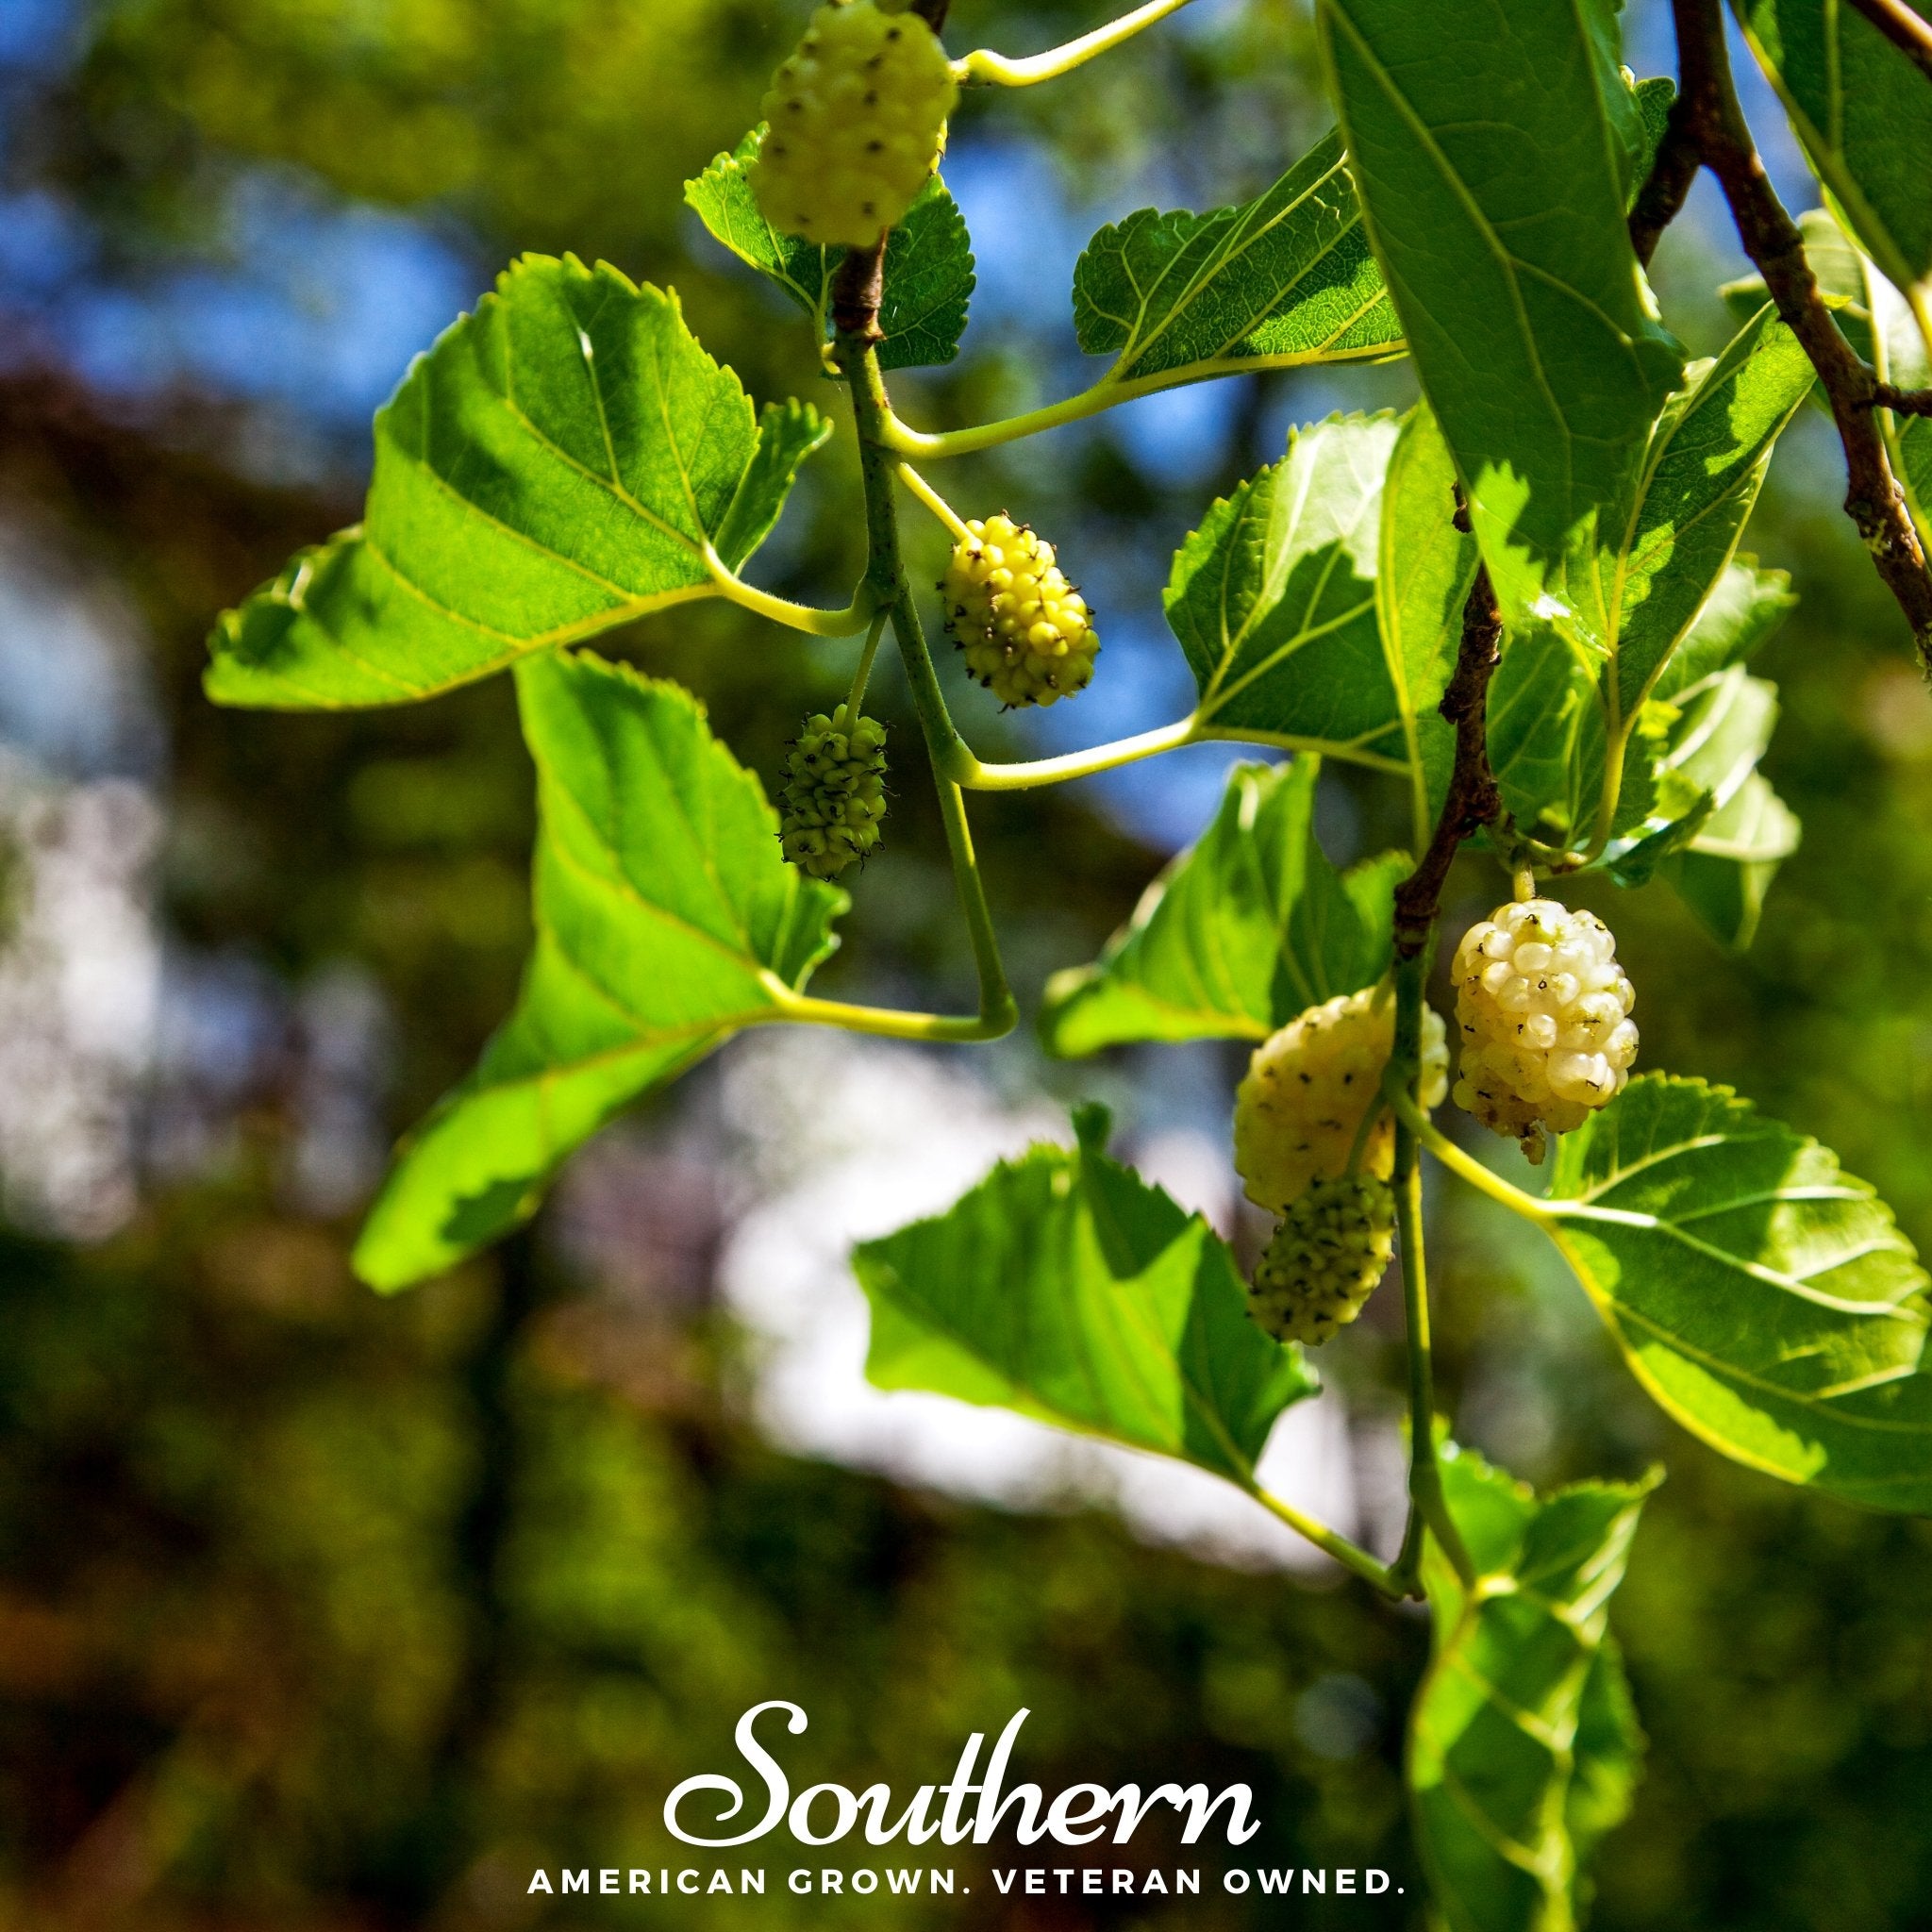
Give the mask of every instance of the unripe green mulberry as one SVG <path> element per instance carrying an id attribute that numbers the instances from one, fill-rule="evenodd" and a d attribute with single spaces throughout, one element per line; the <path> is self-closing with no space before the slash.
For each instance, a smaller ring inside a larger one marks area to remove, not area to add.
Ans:
<path id="1" fill-rule="evenodd" d="M 786 781 L 782 790 L 782 843 L 785 856 L 810 877 L 835 879 L 854 862 L 867 858 L 879 844 L 886 808 L 886 727 L 863 714 L 848 725 L 848 708 L 841 703 L 831 715 L 818 714 L 808 718 L 788 758 Z"/>
<path id="2" fill-rule="evenodd" d="M 761 108 L 768 126 L 750 176 L 761 211 L 777 229 L 825 245 L 869 247 L 902 219 L 935 170 L 958 91 L 947 57 L 930 26 L 920 17 L 863 0 L 819 6 L 796 49 L 776 72 Z"/>
<path id="3" fill-rule="evenodd" d="M 1635 1003 L 1634 988 L 1615 958 L 1615 940 L 1597 916 L 1544 898 L 1502 906 L 1465 935 L 1455 959 L 1461 1047 L 1455 1101 L 1499 1133 L 1518 1137 L 1533 1162 L 1543 1158 L 1544 1132 L 1573 1130 L 1623 1090 L 1638 1050 L 1638 1029 L 1627 1017 Z"/>
<path id="4" fill-rule="evenodd" d="M 1091 680 L 1099 643 L 1085 600 L 1058 566 L 1054 547 L 1003 513 L 969 523 L 940 588 L 945 601 L 947 626 L 965 654 L 969 673 L 1009 708 L 1051 704 L 1080 691 Z"/>
<path id="5" fill-rule="evenodd" d="M 1251 1317 L 1279 1341 L 1319 1345 L 1356 1319 L 1386 1272 L 1393 1254 L 1395 1207 L 1393 1191 L 1386 1180 L 1361 1176 L 1318 1182 L 1293 1202 L 1257 1265 L 1249 1292 Z"/>
<path id="6" fill-rule="evenodd" d="M 1344 1174 L 1366 1112 L 1380 1099 L 1380 1082 L 1393 1051 L 1395 1005 L 1391 985 L 1387 981 L 1309 1008 L 1257 1047 L 1238 1093 L 1234 1122 L 1235 1159 L 1249 1199 L 1278 1213 L 1285 1212 L 1316 1182 L 1337 1179 Z M 1440 1104 L 1447 1090 L 1446 1033 L 1441 1016 L 1424 1008 L 1422 1101 L 1426 1108 Z M 1357 1172 L 1385 1180 L 1393 1173 L 1393 1118 L 1386 1113 L 1367 1136 Z"/>

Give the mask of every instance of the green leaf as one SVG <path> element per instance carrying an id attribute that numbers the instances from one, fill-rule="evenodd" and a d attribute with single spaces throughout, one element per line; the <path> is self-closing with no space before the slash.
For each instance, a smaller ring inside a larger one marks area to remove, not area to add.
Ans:
<path id="1" fill-rule="evenodd" d="M 889 237 L 879 325 L 884 334 L 877 351 L 882 369 L 940 366 L 954 359 L 966 326 L 976 271 L 965 221 L 941 178 L 933 177 Z M 751 267 L 772 279 L 811 317 L 820 340 L 830 338 L 832 283 L 844 252 L 778 232 L 758 207 L 746 172 L 765 134 L 762 125 L 746 136 L 736 151 L 718 154 L 700 175 L 685 183 L 684 198 L 715 239 Z"/>
<path id="2" fill-rule="evenodd" d="M 1636 730 L 1678 646 L 1724 584 L 1738 539 L 1758 493 L 1774 441 L 1811 387 L 1814 373 L 1794 338 L 1767 305 L 1749 319 L 1720 358 L 1698 371 L 1659 417 L 1622 522 L 1598 549 L 1579 549 L 1550 580 L 1535 617 L 1515 625 L 1491 695 L 1491 751 L 1510 810 L 1526 826 L 1543 818 L 1564 839 L 1586 840 L 1598 816 L 1608 744 L 1627 736 L 1621 786 L 1609 830 L 1627 834 L 1663 808 L 1674 823 L 1692 808 L 1682 788 L 1661 802 L 1656 795 L 1662 743 L 1647 753 Z M 1744 594 L 1736 585 L 1723 592 L 1724 609 Z"/>
<path id="3" fill-rule="evenodd" d="M 1607 1603 L 1622 1579 L 1641 1507 L 1654 1483 L 1581 1485 L 1542 1499 L 1470 1452 L 1446 1441 L 1441 1449 L 1445 1502 L 1477 1571 L 1479 1588 L 1466 1591 L 1431 1538 L 1424 1571 L 1434 1635 L 1433 1657 L 1411 1714 L 1408 1774 L 1417 1837 L 1436 1907 L 1449 1932 L 1557 1932 L 1579 1923 L 1587 1893 L 1580 1869 L 1598 1840 L 1626 1814 L 1639 1770 L 1641 1741 L 1616 1649 L 1607 1633 Z"/>
<path id="4" fill-rule="evenodd" d="M 1401 429 L 1395 417 L 1336 417 L 1292 433 L 1287 458 L 1217 502 L 1176 554 L 1165 597 L 1166 615 L 1197 679 L 1201 724 L 1223 735 L 1319 750 L 1393 772 L 1410 771 L 1401 698 L 1384 652 L 1377 613 L 1376 589 L 1384 479 Z"/>
<path id="5" fill-rule="evenodd" d="M 1319 758 L 1303 754 L 1285 766 L 1241 765 L 1232 772 L 1214 823 L 1198 842 L 1169 864 L 1095 964 L 1058 974 L 1048 984 L 1041 1031 L 1050 1053 L 1076 1057 L 1120 1042 L 1222 1038 L 1263 1039 L 1307 1007 L 1372 984 L 1386 971 L 1392 952 L 1393 886 L 1409 869 L 1406 855 L 1389 854 L 1338 874 L 1312 833 Z"/>
<path id="6" fill-rule="evenodd" d="M 1394 353 L 1402 347 L 1401 331 L 1366 238 L 1338 135 L 1330 134 L 1260 197 L 1241 206 L 1200 214 L 1142 209 L 1096 233 L 1075 268 L 1074 291 L 1074 324 L 1082 349 L 1116 357 L 1108 379 L 1126 382 L 1200 365 L 1266 358 L 1278 364 L 1348 360 Z"/>
<path id="7" fill-rule="evenodd" d="M 1767 892 L 1780 863 L 1796 850 L 1800 841 L 1800 823 L 1761 774 L 1753 771 L 1731 799 L 1701 826 L 1688 849 L 1667 860 L 1662 873 L 1699 921 L 1722 945 L 1741 952 L 1755 938 Z"/>
<path id="8" fill-rule="evenodd" d="M 868 1377 L 884 1390 L 925 1390 L 981 1406 L 1000 1407 L 1131 1447 L 1169 1455 L 1253 1488 L 1255 1463 L 1279 1413 L 1318 1388 L 1296 1348 L 1278 1346 L 1247 1318 L 1245 1290 L 1227 1248 L 1204 1223 L 1104 1154 L 1104 1116 L 1083 1119 L 1078 1149 L 1041 1146 L 1000 1167 L 947 1212 L 857 1248 L 853 1264 L 873 1309 Z"/>
<path id="9" fill-rule="evenodd" d="M 1388 467 L 1382 502 L 1375 590 L 1378 625 L 1411 770 L 1414 836 L 1419 849 L 1426 841 L 1446 789 L 1454 754 L 1454 728 L 1438 711 L 1457 658 L 1464 607 L 1479 562 L 1474 538 L 1456 526 L 1455 464 L 1427 404 L 1419 404 L 1406 418 Z"/>
<path id="10" fill-rule="evenodd" d="M 1317 15 L 1356 182 L 1419 376 L 1469 490 L 1476 531 L 1506 612 L 1530 607 L 1567 552 L 1613 522 L 1630 496 L 1652 425 L 1679 378 L 1680 352 L 1651 313 L 1625 226 L 1624 206 L 1643 141 L 1639 105 L 1615 75 L 1614 24 L 1604 7 L 1552 7 L 1540 0 L 1491 0 L 1446 10 L 1402 0 L 1323 0 Z"/>
<path id="11" fill-rule="evenodd" d="M 704 1056 L 736 1027 L 783 1017 L 783 999 L 832 948 L 831 922 L 848 902 L 839 890 L 802 878 L 780 856 L 777 822 L 758 782 L 710 733 L 695 698 L 585 653 L 527 658 L 516 671 L 525 731 L 538 771 L 540 826 L 534 871 L 535 944 L 516 1010 L 490 1042 L 477 1068 L 408 1138 L 358 1244 L 354 1265 L 371 1285 L 391 1291 L 440 1271 L 528 1218 L 557 1164 L 627 1103 Z"/>
<path id="12" fill-rule="evenodd" d="M 1923 315 L 1932 322 L 1932 86 L 1905 55 L 1842 0 L 1733 0 L 1734 9 L 1757 59 L 1782 100 L 1814 173 L 1839 205 L 1857 242 L 1899 289 L 1914 295 Z M 1914 9 L 1932 20 L 1922 3 Z"/>
<path id="13" fill-rule="evenodd" d="M 1774 633 L 1797 603 L 1787 572 L 1761 570 L 1748 558 L 1732 562 L 1719 579 L 1659 676 L 1653 691 L 1657 698 L 1672 700 L 1734 664 L 1746 662 Z"/>
<path id="14" fill-rule="evenodd" d="M 417 362 L 375 420 L 375 465 L 363 525 L 306 554 L 216 628 L 206 689 L 218 703 L 295 708 L 381 705 L 427 697 L 501 669 L 526 656 L 715 591 L 707 548 L 739 563 L 776 519 L 799 463 L 831 433 L 815 413 L 795 403 L 768 410 L 761 428 L 735 375 L 710 359 L 686 327 L 675 295 L 633 284 L 613 267 L 528 256 Z"/>
<path id="15" fill-rule="evenodd" d="M 1846 1501 L 1915 1513 L 1932 1513 L 1932 1366 L 1924 1359 L 1932 1309 L 1916 1253 L 1868 1185 L 1843 1174 L 1831 1152 L 1764 1116 L 1725 1089 L 1654 1074 L 1641 1079 L 1561 1143 L 1552 1175 L 1551 1229 L 1647 1391 L 1683 1425 L 1734 1460 Z"/>
<path id="16" fill-rule="evenodd" d="M 1625 206 L 1627 211 L 1635 203 L 1654 168 L 1667 126 L 1669 114 L 1676 97 L 1675 84 L 1667 77 L 1653 77 L 1633 82 L 1631 89 L 1641 130 L 1641 145 L 1630 175 Z"/>
<path id="17" fill-rule="evenodd" d="M 1902 476 L 1923 544 L 1932 551 L 1932 419 L 1915 418 L 1903 425 L 1899 437 Z"/>

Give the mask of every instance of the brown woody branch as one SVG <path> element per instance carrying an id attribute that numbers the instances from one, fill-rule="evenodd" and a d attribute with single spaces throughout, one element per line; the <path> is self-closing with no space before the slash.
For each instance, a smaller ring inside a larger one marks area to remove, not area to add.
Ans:
<path id="1" fill-rule="evenodd" d="M 1503 628 L 1500 609 L 1485 565 L 1479 567 L 1464 606 L 1461 636 L 1455 672 L 1438 708 L 1456 728 L 1456 748 L 1450 786 L 1429 846 L 1413 873 L 1394 891 L 1396 958 L 1411 959 L 1424 951 L 1439 914 L 1441 891 L 1462 841 L 1502 817 L 1502 801 L 1489 759 L 1487 744 L 1487 695 L 1499 653 Z M 1468 530 L 1467 512 L 1458 508 L 1457 527 Z"/>
<path id="2" fill-rule="evenodd" d="M 951 0 L 913 0 L 908 10 L 924 20 L 936 34 L 943 30 Z"/>
<path id="3" fill-rule="evenodd" d="M 831 293 L 831 310 L 834 326 L 841 338 L 849 338 L 867 347 L 884 339 L 877 321 L 882 298 L 886 237 L 882 235 L 878 242 L 870 248 L 851 247 L 835 273 Z"/>
<path id="4" fill-rule="evenodd" d="M 1852 8 L 1917 66 L 1928 80 L 1932 80 L 1932 22 L 1928 22 L 1903 0 L 1849 0 Z"/>
<path id="5" fill-rule="evenodd" d="M 1903 389 L 1889 383 L 1875 382 L 1869 407 L 1882 407 L 1902 414 L 1932 417 L 1932 388 L 1914 390 Z"/>
<path id="6" fill-rule="evenodd" d="M 1802 236 L 1772 185 L 1738 100 L 1725 44 L 1722 0 L 1672 0 L 1680 65 L 1680 97 L 1672 118 L 1681 110 L 1689 137 L 1723 188 L 1744 247 L 1760 273 L 1783 320 L 1791 328 L 1812 363 L 1830 407 L 1844 453 L 1849 482 L 1844 505 L 1881 577 L 1906 615 L 1924 665 L 1932 672 L 1932 575 L 1888 457 L 1874 408 L 1897 406 L 1875 375 L 1853 350 L 1824 306 L 1804 251 Z"/>
<path id="7" fill-rule="evenodd" d="M 1673 104 L 1653 166 L 1628 218 L 1630 239 L 1641 264 L 1648 267 L 1663 231 L 1680 211 L 1703 161 L 1696 131 L 1685 100 L 1681 94 Z"/>

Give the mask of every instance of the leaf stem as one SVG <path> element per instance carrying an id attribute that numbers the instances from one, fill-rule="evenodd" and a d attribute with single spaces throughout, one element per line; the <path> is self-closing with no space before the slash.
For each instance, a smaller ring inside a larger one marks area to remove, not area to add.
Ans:
<path id="1" fill-rule="evenodd" d="M 898 475 L 908 491 L 958 541 L 967 541 L 972 537 L 966 524 L 941 494 L 907 461 L 898 466 Z"/>
<path id="2" fill-rule="evenodd" d="M 876 1008 L 801 994 L 779 984 L 767 987 L 777 1008 L 774 1018 L 789 1023 L 824 1025 L 876 1037 L 927 1043 L 974 1043 L 998 1039 L 1013 1029 L 1014 1015 L 996 1012 L 969 1016 L 953 1016 Z"/>
<path id="3" fill-rule="evenodd" d="M 890 615 L 886 608 L 880 608 L 874 615 L 846 701 L 847 722 L 857 721 L 885 626 Z"/>
<path id="4" fill-rule="evenodd" d="M 858 334 L 841 336 L 840 351 L 854 406 L 867 516 L 869 560 L 866 586 L 890 613 L 915 709 L 926 743 L 957 889 L 974 957 L 980 990 L 979 1031 L 965 1036 L 924 1035 L 919 1037 L 992 1038 L 1010 1030 L 1017 1022 L 1017 1006 L 1004 973 L 996 934 L 977 864 L 959 782 L 952 774 L 952 758 L 966 751 L 951 721 L 902 562 L 894 486 L 896 465 L 880 434 L 890 406 L 874 346 Z"/>
<path id="5" fill-rule="evenodd" d="M 1251 1485 L 1247 1491 L 1275 1517 L 1391 1601 L 1400 1601 L 1410 1592 L 1397 1579 L 1393 1571 L 1354 1541 L 1266 1491 Z"/>
<path id="6" fill-rule="evenodd" d="M 878 607 L 862 583 L 848 607 L 835 611 L 802 605 L 750 585 L 728 568 L 711 546 L 706 545 L 703 558 L 715 586 L 725 598 L 782 626 L 815 636 L 832 638 L 855 636 L 867 629 Z"/>
<path id="7" fill-rule="evenodd" d="M 1088 389 L 1058 402 L 1008 418 L 953 431 L 921 432 L 888 410 L 883 420 L 883 438 L 888 447 L 904 457 L 934 460 L 977 453 L 1094 416 L 1113 407 L 1174 389 L 1229 376 L 1352 361 L 1388 359 L 1403 352 L 1399 343 L 1383 343 L 1341 355 L 1328 350 L 1209 358 L 1128 380 L 1111 371 Z"/>
<path id="8" fill-rule="evenodd" d="M 998 764 L 983 764 L 959 741 L 950 768 L 958 784 L 970 790 L 997 791 L 1022 790 L 1065 782 L 1119 767 L 1195 742 L 1204 736 L 1194 716 L 1087 750 L 1035 760 Z"/>
<path id="9" fill-rule="evenodd" d="M 1384 1092 L 1396 1116 L 1437 1159 L 1469 1184 L 1515 1213 L 1542 1226 L 1557 1219 L 1548 1204 L 1496 1174 L 1434 1125 L 1410 1096 L 1393 1077 L 1385 1081 Z"/>
<path id="10" fill-rule="evenodd" d="M 1410 1513 L 1401 1550 L 1391 1570 L 1406 1592 L 1418 1589 L 1424 1529 L 1433 1534 L 1466 1588 L 1474 1583 L 1474 1567 L 1445 1503 L 1438 1457 L 1431 1330 L 1423 1224 L 1419 1138 L 1411 1120 L 1420 1108 L 1415 1094 L 1421 1078 L 1424 993 L 1433 945 L 1433 929 L 1427 942 L 1413 954 L 1398 955 L 1395 966 L 1396 1025 L 1394 1045 L 1384 1090 L 1408 1103 L 1407 1110 L 1398 1104 L 1393 1182 L 1407 1336 Z"/>
<path id="11" fill-rule="evenodd" d="M 1057 78 L 1118 45 L 1188 4 L 1191 0 L 1146 0 L 1144 4 L 1103 26 L 1060 46 L 1031 57 L 1007 58 L 990 50 L 977 50 L 953 62 L 954 77 L 963 85 L 995 85 L 1018 89 Z"/>

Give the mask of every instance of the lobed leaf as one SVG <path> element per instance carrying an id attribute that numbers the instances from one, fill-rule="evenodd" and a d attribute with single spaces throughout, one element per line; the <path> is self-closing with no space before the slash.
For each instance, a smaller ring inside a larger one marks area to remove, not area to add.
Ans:
<path id="1" fill-rule="evenodd" d="M 1317 14 L 1331 82 L 1373 241 L 1423 385 L 1468 488 L 1475 528 L 1507 613 L 1531 607 L 1568 552 L 1611 524 L 1630 496 L 1653 424 L 1678 379 L 1682 356 L 1652 314 L 1625 227 L 1624 207 L 1645 142 L 1641 107 L 1616 72 L 1615 24 L 1607 6 L 1550 7 L 1538 0 L 1462 0 L 1449 8 L 1417 8 L 1407 0 L 1323 0 Z"/>
<path id="2" fill-rule="evenodd" d="M 1076 265 L 1074 289 L 1074 329 L 1084 351 L 1115 356 L 1109 378 L 1125 382 L 1199 365 L 1267 358 L 1278 363 L 1347 360 L 1399 352 L 1402 333 L 1367 241 L 1338 134 L 1330 134 L 1259 197 L 1246 204 L 1202 214 L 1142 209 L 1097 232 Z"/>
<path id="3" fill-rule="evenodd" d="M 1406 855 L 1386 855 L 1338 874 L 1313 836 L 1313 814 L 1320 758 L 1305 753 L 1284 766 L 1243 765 L 1232 772 L 1212 826 L 1151 884 L 1127 925 L 1113 937 L 1096 963 L 1058 974 L 1048 983 L 1041 1026 L 1049 1052 L 1074 1057 L 1128 1041 L 1222 1038 L 1263 1039 L 1307 1007 L 1372 984 L 1387 970 L 1391 955 L 1394 885 L 1409 867 Z"/>
<path id="4" fill-rule="evenodd" d="M 1645 1389 L 1678 1422 L 1732 1459 L 1838 1498 L 1887 1509 L 1932 1514 L 1932 1365 L 1926 1361 L 1927 1278 L 1911 1246 L 1869 1185 L 1843 1174 L 1831 1152 L 1761 1114 L 1728 1091 L 1690 1080 L 1650 1074 L 1562 1141 L 1551 1178 L 1553 1232 Z"/>
<path id="5" fill-rule="evenodd" d="M 1906 56 L 1851 7 L 1837 0 L 1732 0 L 1733 9 L 1761 67 L 1783 102 L 1811 168 L 1840 208 L 1862 248 L 1899 289 L 1914 295 L 1922 315 L 1932 318 L 1932 88 Z M 1902 0 L 1930 21 L 1924 0 Z"/>
<path id="6" fill-rule="evenodd" d="M 1599 1840 L 1627 1813 L 1643 1745 L 1617 1650 L 1607 1632 L 1607 1603 L 1622 1579 L 1641 1507 L 1655 1483 L 1578 1485 L 1543 1500 L 1469 1451 L 1444 1441 L 1441 1456 L 1445 1502 L 1478 1573 L 1474 1590 L 1465 1589 L 1432 1538 L 1424 1567 L 1434 1636 L 1432 1660 L 1411 1712 L 1407 1771 L 1418 1841 L 1437 1909 L 1449 1932 L 1549 1932 L 1579 1924 L 1588 1890 L 1581 1869 Z"/>
<path id="7" fill-rule="evenodd" d="M 528 658 L 516 670 L 525 733 L 538 769 L 540 824 L 534 870 L 535 944 L 517 1006 L 471 1074 L 407 1138 L 354 1254 L 358 1273 L 377 1289 L 396 1290 L 444 1268 L 528 1218 L 557 1164 L 627 1103 L 704 1056 L 736 1027 L 781 1017 L 784 991 L 799 988 L 834 943 L 830 924 L 847 903 L 842 891 L 804 878 L 781 858 L 777 822 L 758 782 L 708 731 L 701 706 L 687 692 L 583 653 Z"/>
<path id="8" fill-rule="evenodd" d="M 685 325 L 675 294 L 633 283 L 609 265 L 526 256 L 417 362 L 375 421 L 375 464 L 363 524 L 306 553 L 216 627 L 206 687 L 217 703 L 294 708 L 384 705 L 426 697 L 657 609 L 713 592 L 708 549 L 735 567 L 772 527 L 802 460 L 831 433 L 815 412 L 795 402 L 768 408 L 761 425 L 734 374 L 711 360 Z"/>
<path id="9" fill-rule="evenodd" d="M 1104 1154 L 1105 1110 L 1090 1108 L 1077 1117 L 1078 1148 L 1041 1146 L 1001 1165 L 946 1213 L 856 1248 L 853 1263 L 873 1312 L 868 1377 L 882 1389 L 929 1391 L 980 1406 L 1000 1407 L 1137 1449 L 1170 1455 L 1252 1489 L 1256 1461 L 1279 1413 L 1318 1388 L 1298 1349 L 1280 1347 L 1246 1318 L 1244 1287 L 1227 1248 L 1204 1223 Z"/>
<path id="10" fill-rule="evenodd" d="M 876 351 L 884 370 L 941 365 L 955 359 L 965 329 L 977 275 L 964 218 L 942 181 L 936 175 L 889 236 L 879 324 L 883 335 Z M 780 233 L 763 215 L 746 174 L 763 137 L 762 125 L 746 136 L 736 150 L 717 155 L 700 175 L 684 183 L 684 198 L 715 239 L 748 265 L 772 279 L 812 318 L 820 341 L 830 337 L 832 284 L 844 251 Z"/>

